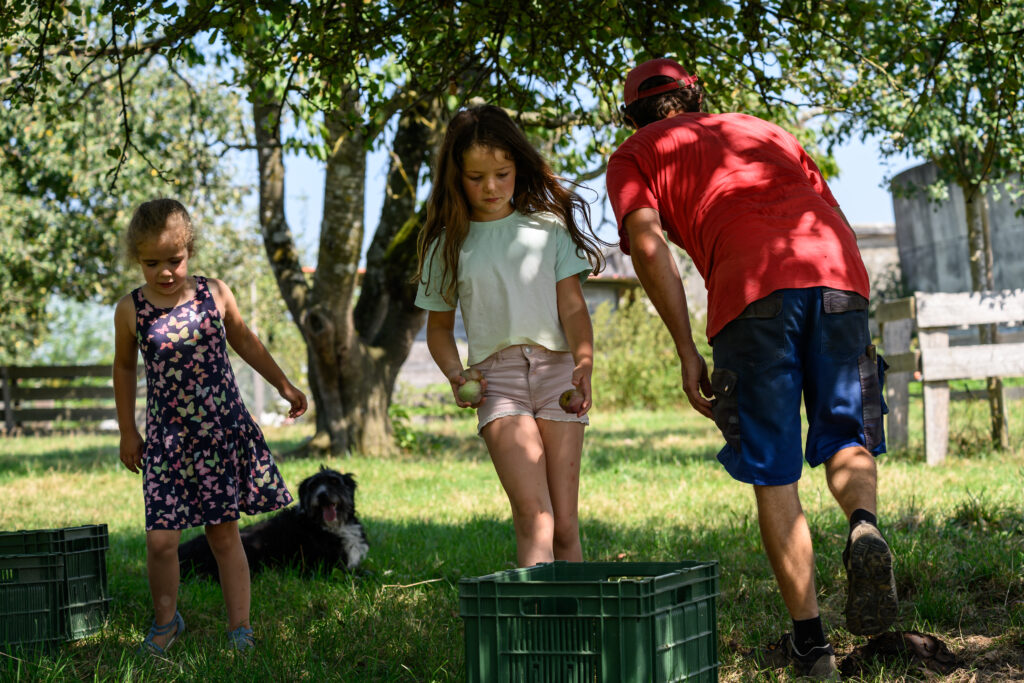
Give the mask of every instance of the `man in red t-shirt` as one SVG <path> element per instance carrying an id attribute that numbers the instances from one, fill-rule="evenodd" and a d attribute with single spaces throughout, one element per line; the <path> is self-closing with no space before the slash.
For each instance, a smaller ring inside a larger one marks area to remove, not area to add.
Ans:
<path id="1" fill-rule="evenodd" d="M 681 362 L 683 390 L 694 409 L 717 422 L 727 442 L 717 457 L 734 478 L 754 486 L 762 539 L 794 628 L 769 650 L 767 659 L 795 664 L 802 674 L 824 679 L 835 675 L 835 658 L 820 621 L 814 582 L 814 559 L 810 533 L 796 487 L 805 458 L 812 467 L 825 463 L 828 486 L 851 523 L 843 559 L 848 573 L 847 628 L 855 634 L 880 634 L 896 620 L 897 605 L 890 549 L 877 527 L 877 477 L 874 456 L 884 452 L 882 385 L 884 362 L 875 352 L 867 328 L 868 279 L 853 232 L 816 165 L 791 133 L 753 116 L 702 113 L 703 91 L 698 79 L 669 58 L 644 62 L 629 73 L 625 85 L 624 121 L 638 130 L 609 158 L 606 183 L 618 223 L 621 250 L 630 256 L 642 284 L 671 333 Z M 711 376 L 692 339 L 686 296 L 665 237 L 688 252 L 708 289 L 707 335 L 713 345 L 714 371 Z M 802 454 L 800 414 L 802 396 L 806 402 L 808 425 L 806 451 Z"/>

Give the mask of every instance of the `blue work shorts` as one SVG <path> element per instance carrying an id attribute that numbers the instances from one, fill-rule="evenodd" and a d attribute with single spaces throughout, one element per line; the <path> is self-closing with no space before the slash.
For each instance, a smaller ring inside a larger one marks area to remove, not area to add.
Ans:
<path id="1" fill-rule="evenodd" d="M 725 326 L 712 340 L 714 367 L 712 377 L 714 419 L 727 442 L 717 457 L 734 479 L 756 485 L 785 485 L 799 480 L 802 471 L 800 401 L 803 396 L 808 422 L 805 459 L 814 468 L 843 448 L 860 445 L 875 455 L 886 452 L 882 417 L 887 411 L 882 394 L 885 364 L 871 343 L 868 327 L 867 299 L 853 292 L 817 287 L 779 290 L 749 305 L 740 315 Z"/>

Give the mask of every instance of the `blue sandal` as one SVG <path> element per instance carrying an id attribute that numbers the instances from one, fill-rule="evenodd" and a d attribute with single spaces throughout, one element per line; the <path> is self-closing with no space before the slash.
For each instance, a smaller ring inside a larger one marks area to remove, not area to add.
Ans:
<path id="1" fill-rule="evenodd" d="M 254 649 L 255 645 L 254 641 L 253 632 L 251 628 L 245 626 L 241 626 L 236 629 L 228 632 L 229 643 L 232 650 L 244 652 Z"/>
<path id="2" fill-rule="evenodd" d="M 162 656 L 166 651 L 177 639 L 185 630 L 185 624 L 180 612 L 176 611 L 172 620 L 166 624 L 161 626 L 156 624 L 155 619 L 152 623 L 151 627 L 146 637 L 138 650 L 138 654 L 148 654 Z M 163 647 L 160 646 L 153 642 L 153 637 L 163 636 L 172 633 L 173 628 L 173 634 Z"/>

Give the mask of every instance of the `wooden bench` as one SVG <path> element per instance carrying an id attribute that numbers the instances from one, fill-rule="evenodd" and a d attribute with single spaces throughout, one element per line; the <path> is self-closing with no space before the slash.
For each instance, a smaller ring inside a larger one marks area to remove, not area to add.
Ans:
<path id="1" fill-rule="evenodd" d="M 55 422 L 65 422 L 80 427 L 83 423 L 94 428 L 104 420 L 116 419 L 112 381 L 112 365 L 83 365 L 79 366 L 0 366 L 0 397 L 2 401 L 5 432 L 10 436 L 17 430 L 32 429 L 32 425 L 43 425 L 50 429 Z M 105 382 L 82 382 L 83 378 L 105 378 Z"/>
<path id="2" fill-rule="evenodd" d="M 889 409 L 887 424 L 887 441 L 891 448 L 906 447 L 908 438 L 909 381 L 918 372 L 923 385 L 925 451 L 928 464 L 937 464 L 944 461 L 948 445 L 948 413 L 950 397 L 949 380 L 1024 376 L 1024 343 L 1020 342 L 1021 335 L 998 329 L 993 344 L 978 344 L 978 334 L 973 334 L 973 343 L 951 346 L 951 331 L 964 326 L 1020 324 L 1024 319 L 1024 289 L 996 292 L 956 293 L 916 293 L 911 297 L 882 303 L 874 314 L 882 332 L 882 343 L 889 369 L 886 380 L 886 398 Z M 916 326 L 918 348 L 911 351 L 911 341 Z"/>

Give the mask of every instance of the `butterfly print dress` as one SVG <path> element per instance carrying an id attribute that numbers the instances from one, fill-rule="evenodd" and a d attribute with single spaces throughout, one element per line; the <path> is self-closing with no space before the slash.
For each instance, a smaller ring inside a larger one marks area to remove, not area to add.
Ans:
<path id="1" fill-rule="evenodd" d="M 170 309 L 154 307 L 137 288 L 132 292 L 136 310 L 137 338 L 144 359 L 147 383 L 147 419 L 144 452 L 144 488 L 146 529 L 182 529 L 237 520 L 242 511 L 250 515 L 282 508 L 293 501 L 275 464 L 262 433 L 243 404 L 229 361 L 223 321 L 204 277 L 195 276 L 196 294 L 190 301 Z"/>

